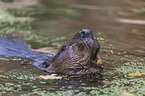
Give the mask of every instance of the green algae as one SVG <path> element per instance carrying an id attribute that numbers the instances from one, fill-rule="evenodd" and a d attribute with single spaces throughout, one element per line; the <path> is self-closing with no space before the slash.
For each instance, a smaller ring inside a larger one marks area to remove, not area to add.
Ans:
<path id="1" fill-rule="evenodd" d="M 12 15 L 8 12 L 6 10 L 0 9 L 0 22 L 8 22 L 13 23 L 14 19 L 14 16 Z"/>
<path id="2" fill-rule="evenodd" d="M 13 93 L 17 92 L 21 92 L 27 85 L 29 89 L 29 86 L 32 90 L 32 86 L 35 84 L 29 82 L 32 81 L 36 80 L 36 78 L 37 78 L 35 74 L 32 74 L 32 73 L 28 71 L 17 70 L 13 70 L 11 71 L 10 71 L 2 75 L 0 75 L 0 85 L 1 91 L 0 89 L 0 94 L 4 94 L 8 93 L 8 92 L 12 94 Z M 6 83 L 1 83 L 1 82 L 5 82 Z"/>
<path id="3" fill-rule="evenodd" d="M 35 92 L 37 90 L 42 90 L 43 92 L 44 88 L 39 87 L 39 85 L 44 85 L 47 83 L 41 83 L 42 81 L 45 82 L 46 82 L 46 81 L 39 78 L 37 77 L 39 76 L 29 71 L 21 70 L 16 70 L 16 69 L 11 71 L 4 73 L 6 74 L 0 75 L 1 80 L 0 78 L 0 94 L 4 94 L 3 95 L 9 92 L 10 93 L 12 94 L 10 95 L 15 94 L 18 92 L 20 94 L 21 94 L 26 91 L 27 94 L 27 91 L 32 92 L 30 91 L 34 92 L 33 91 Z M 1 82 L 5 82 L 6 83 L 1 83 Z"/>
<path id="4" fill-rule="evenodd" d="M 131 95 L 131 96 L 135 95 L 134 96 L 138 95 L 142 96 L 145 95 L 144 93 L 145 89 L 144 84 L 145 86 L 145 81 L 142 79 L 138 79 L 130 81 L 126 79 L 123 79 L 119 80 L 114 80 L 113 79 L 112 84 L 108 85 L 110 84 L 105 84 L 104 86 L 92 87 L 85 87 L 84 90 L 86 90 L 82 92 L 78 90 L 62 91 L 56 91 L 52 93 L 51 91 L 44 91 L 46 90 L 42 91 L 33 91 L 32 93 L 24 94 L 20 95 L 23 96 L 29 96 L 34 95 L 45 96 L 49 95 L 50 96 L 55 96 L 53 95 L 58 96 L 117 96 L 115 95 L 122 96 L 126 96 Z"/>
<path id="5" fill-rule="evenodd" d="M 23 9 L 8 9 L 7 11 L 11 14 L 16 17 L 36 17 L 44 13 L 44 11 L 31 9 L 32 10 L 25 8 Z"/>
<path id="6" fill-rule="evenodd" d="M 21 90 L 22 90 L 22 86 L 17 84 L 11 83 L 3 83 L 5 84 L 0 84 L 0 86 L 2 90 L 2 92 L 0 92 L 0 93 L 11 92 L 17 92 Z"/>
<path id="7" fill-rule="evenodd" d="M 105 84 L 101 85 L 92 87 L 86 86 L 80 86 L 80 91 L 79 88 L 75 90 L 65 90 L 59 91 L 55 89 L 57 88 L 51 85 L 53 81 L 40 79 L 37 74 L 30 72 L 32 71 L 20 70 L 14 70 L 4 73 L 6 74 L 0 75 L 0 82 L 3 81 L 7 83 L 0 83 L 0 94 L 7 94 L 8 92 L 11 93 L 10 95 L 14 94 L 19 93 L 19 96 L 34 96 L 32 95 L 41 96 L 82 96 L 117 96 L 115 95 L 121 96 L 134 95 L 134 96 L 138 95 L 143 96 L 145 91 L 145 78 L 143 77 L 135 78 L 137 77 L 132 77 L 130 78 L 127 74 L 133 71 L 135 67 L 135 70 L 140 70 L 141 68 L 142 72 L 144 72 L 144 68 L 143 70 L 144 65 L 139 61 L 143 61 L 144 59 L 139 58 L 135 60 L 130 62 L 126 62 L 124 66 L 119 67 L 114 70 L 114 72 L 118 72 L 120 74 L 124 73 L 123 74 L 127 76 L 124 77 L 126 78 L 119 78 L 117 77 L 110 81 L 110 80 L 105 79 L 103 82 Z M 129 67 L 130 69 L 130 71 L 124 71 L 125 69 L 128 70 Z M 131 67 L 133 69 L 131 70 Z M 121 69 L 123 68 L 124 70 Z M 50 87 L 47 87 L 48 86 Z"/>
<path id="8" fill-rule="evenodd" d="M 37 75 L 36 74 L 32 74 L 32 73 L 28 71 L 19 70 L 13 69 L 15 70 L 10 71 L 4 75 L 0 75 L 0 78 L 7 79 L 18 80 L 22 80 L 25 81 L 23 80 L 32 81 L 37 79 Z"/>
<path id="9" fill-rule="evenodd" d="M 128 74 L 133 72 L 134 74 L 136 72 L 145 73 L 145 69 L 144 71 L 145 67 L 145 63 L 144 59 L 140 59 L 136 60 L 128 62 L 125 63 L 124 66 L 123 66 L 116 68 L 116 72 L 122 73 L 126 76 Z"/>
<path id="10" fill-rule="evenodd" d="M 22 59 L 23 58 L 17 57 L 8 57 L 0 56 L 0 61 L 21 61 Z"/>
<path id="11" fill-rule="evenodd" d="M 1 16 L 2 21 L 0 23 L 0 28 L 1 28 L 0 32 L 1 36 L 5 36 L 18 37 L 22 39 L 23 38 L 29 40 L 33 39 L 33 38 L 37 36 L 33 35 L 30 34 L 32 34 L 31 29 L 29 26 L 30 26 L 30 22 L 28 21 L 23 21 L 13 19 L 16 18 L 14 15 L 10 14 L 11 13 L 5 10 L 1 11 L 0 12 L 0 17 L 2 13 L 2 18 Z"/>
<path id="12" fill-rule="evenodd" d="M 145 78 L 143 77 L 135 78 L 137 77 L 131 77 L 127 76 L 128 73 L 133 72 L 139 71 L 140 72 L 144 72 L 144 69 L 145 67 L 143 59 L 139 58 L 141 59 L 138 59 L 133 61 L 127 62 L 126 61 L 125 66 L 123 66 L 119 67 L 114 70 L 115 72 L 119 72 L 121 74 L 123 73 L 125 76 L 125 78 L 118 78 L 118 77 L 111 81 L 109 81 L 106 79 L 102 82 L 104 82 L 104 85 L 103 86 L 93 87 L 87 87 L 83 89 L 87 90 L 91 90 L 90 91 L 89 95 L 92 96 L 117 96 L 115 95 L 122 96 L 127 96 L 129 95 L 134 96 L 138 95 L 141 96 L 145 95 L 145 86 L 144 88 L 145 84 Z"/>
<path id="13" fill-rule="evenodd" d="M 60 91 L 56 91 L 56 93 L 53 93 L 45 91 L 38 91 L 31 93 L 27 94 L 23 94 L 19 96 L 30 96 L 34 95 L 43 96 L 74 96 L 74 91 L 68 91 L 64 92 Z"/>
<path id="14" fill-rule="evenodd" d="M 39 30 L 40 27 L 43 27 L 44 29 L 49 29 L 49 31 L 51 31 L 53 30 L 57 32 L 58 31 L 61 29 L 65 29 L 65 27 L 58 23 L 62 22 L 70 20 L 68 19 L 70 18 L 74 18 L 79 15 L 75 9 L 69 8 L 69 9 L 65 7 L 69 6 L 66 4 L 70 4 L 70 1 L 65 1 L 65 4 L 62 2 L 60 1 L 56 2 L 56 1 L 54 2 L 50 0 L 46 1 L 44 0 L 39 1 L 45 4 L 44 2 L 51 2 L 46 4 L 49 4 L 49 8 L 52 4 L 52 10 L 51 8 L 48 10 L 38 10 L 36 6 L 31 7 L 31 10 L 30 8 L 16 9 L 8 9 L 4 11 L 1 9 L 2 10 L 0 14 L 5 14 L 2 19 L 5 20 L 2 22 L 0 22 L 1 29 L 0 31 L 0 35 L 3 36 L 15 38 L 25 40 L 26 42 L 31 44 L 33 48 L 40 48 L 41 44 L 43 47 L 50 46 L 55 47 L 59 47 L 68 40 L 63 36 L 52 37 L 51 39 L 49 32 L 48 32 L 45 30 Z M 42 16 L 46 15 L 50 15 L 54 17 L 59 15 L 59 16 L 63 15 L 65 17 L 63 18 L 58 18 L 56 21 L 56 18 L 52 18 L 51 16 L 47 22 L 47 24 L 41 24 L 41 21 L 37 20 L 37 17 L 41 18 L 41 14 Z M 27 19 L 26 17 L 33 17 L 30 19 L 36 19 L 35 21 Z M 7 1 L 14 2 L 18 0 L 7 0 L 6 3 Z M 55 6 L 54 5 L 57 5 L 57 7 L 64 7 L 62 8 L 58 8 L 54 9 Z M 26 18 L 26 20 L 24 19 L 22 18 Z M 37 22 L 39 23 L 37 26 Z M 46 28 L 45 27 L 45 25 L 47 25 Z M 40 34 L 40 32 L 42 33 L 44 34 Z M 10 20 L 8 19 L 9 17 L 10 19 Z M 8 21 L 5 21 L 6 19 Z M 56 27 L 57 24 L 57 29 Z M 38 26 L 38 31 L 37 29 Z M 67 5 L 65 6 L 63 5 Z M 57 30 L 54 30 L 55 29 Z M 43 32 L 44 31 L 46 32 Z"/>
<path id="15" fill-rule="evenodd" d="M 1 31 L 0 29 L 1 36 L 11 36 L 11 37 L 20 39 L 24 38 L 24 40 L 32 40 L 33 38 L 37 38 L 37 35 L 33 35 L 30 27 L 26 27 L 26 25 L 29 26 L 30 24 L 30 22 L 24 21 L 16 21 L 12 23 L 6 22 L 4 22 L 0 23 L 1 27 Z"/>
<path id="16" fill-rule="evenodd" d="M 43 38 L 48 35 L 46 34 L 40 34 L 40 32 L 34 31 L 32 27 L 31 28 L 32 22 L 33 21 L 18 20 L 14 20 L 14 18 L 21 17 L 21 16 L 24 17 L 22 16 L 28 17 L 32 16 L 40 14 L 39 13 L 38 11 L 38 14 L 36 14 L 36 12 L 32 10 L 28 10 L 30 11 L 24 9 L 22 10 L 23 9 L 17 10 L 19 9 L 15 10 L 15 8 L 12 12 L 12 8 L 11 10 L 0 11 L 0 14 L 5 15 L 0 18 L 4 21 L 0 22 L 0 28 L 1 28 L 0 32 L 1 36 L 9 36 L 15 38 L 22 39 L 26 41 L 31 43 L 32 41 L 32 47 L 36 45 L 33 45 L 33 43 L 37 45 L 42 44 L 40 45 L 46 46 L 50 45 L 48 46 L 60 47 L 65 41 L 66 43 L 66 39 L 63 35 L 63 37 L 51 38 Z M 50 20 L 50 24 L 47 25 L 52 25 Z M 30 14 L 27 13 L 32 13 Z M 35 47 L 38 48 L 40 47 Z M 53 22 L 54 24 L 54 21 Z"/>

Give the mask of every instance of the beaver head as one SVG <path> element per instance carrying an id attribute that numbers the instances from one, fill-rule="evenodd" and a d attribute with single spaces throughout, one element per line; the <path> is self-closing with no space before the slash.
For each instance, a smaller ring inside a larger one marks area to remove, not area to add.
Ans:
<path id="1" fill-rule="evenodd" d="M 50 62 L 50 67 L 49 65 L 48 70 L 50 70 L 54 71 L 58 73 L 74 73 L 81 72 L 85 73 L 90 72 L 88 73 L 93 73 L 97 72 L 102 71 L 103 67 L 99 68 L 99 67 L 93 65 L 97 64 L 96 61 L 100 59 L 98 53 L 100 48 L 100 44 L 98 40 L 96 38 L 92 33 L 91 31 L 87 29 L 83 29 L 78 33 L 68 42 L 62 45 L 59 51 L 55 56 Z"/>

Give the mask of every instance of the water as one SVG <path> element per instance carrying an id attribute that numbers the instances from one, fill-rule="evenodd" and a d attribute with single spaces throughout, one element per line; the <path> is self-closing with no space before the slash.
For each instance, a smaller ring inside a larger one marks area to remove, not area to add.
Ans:
<path id="1" fill-rule="evenodd" d="M 37 6 L 33 5 L 32 9 L 38 12 L 39 14 L 30 16 L 35 20 L 28 26 L 31 26 L 31 34 L 37 38 L 27 39 L 31 36 L 29 34 L 25 36 L 14 36 L 10 34 L 6 35 L 7 36 L 15 38 L 23 39 L 34 48 L 51 47 L 55 49 L 59 48 L 59 46 L 70 39 L 78 32 L 82 29 L 85 28 L 92 30 L 93 34 L 97 37 L 105 35 L 105 42 L 102 46 L 100 54 L 103 61 L 105 65 L 105 70 L 106 74 L 105 79 L 111 80 L 116 76 L 120 78 L 124 77 L 112 72 L 116 67 L 121 66 L 128 61 L 134 60 L 137 58 L 144 58 L 145 54 L 145 22 L 137 24 L 135 22 L 131 22 L 131 23 L 127 21 L 128 19 L 132 21 L 135 20 L 144 20 L 145 12 L 143 9 L 145 4 L 144 5 L 144 1 L 138 1 L 132 0 L 134 1 L 118 0 L 119 1 L 113 0 L 91 0 L 91 2 L 87 0 L 71 0 L 68 2 L 67 0 L 61 1 L 40 0 Z M 21 85 L 22 90 L 21 93 L 27 93 L 31 92 L 37 94 L 43 93 L 44 92 L 36 93 L 37 92 L 46 90 L 52 92 L 62 90 L 78 90 L 81 92 L 85 92 L 85 87 L 94 86 L 96 87 L 104 85 L 104 81 L 103 83 L 102 80 L 95 79 L 99 77 L 83 76 L 66 76 L 61 80 L 37 80 L 25 79 L 27 80 L 16 79 L 13 74 L 14 81 L 10 79 L 11 75 L 9 74 L 8 79 L 2 76 L 3 79 L 0 79 L 0 84 L 4 86 L 10 88 L 4 83 L 11 83 Z M 28 60 L 24 60 L 21 58 L 15 57 L 16 59 L 1 60 L 1 74 L 5 76 L 5 72 L 15 69 L 24 70 L 21 75 L 27 76 L 23 72 L 26 70 L 31 72 L 37 75 L 41 74 L 45 75 L 49 73 L 47 73 L 37 69 L 30 65 L 33 61 Z M 109 44 L 112 44 L 114 54 L 109 54 L 106 58 L 106 51 L 110 51 Z M 31 81 L 31 86 L 25 86 Z M 12 91 L 16 95 L 20 95 L 16 92 Z M 120 20 L 125 19 L 125 22 Z M 6 92 L 10 92 L 7 89 Z M 79 92 L 78 91 L 76 91 L 75 94 Z M 40 49 L 40 51 L 45 52 Z M 20 84 L 19 80 L 22 82 Z M 14 71 L 16 75 L 17 73 Z M 47 52 L 50 53 L 50 51 Z M 1 92 L 1 86 L 0 89 Z M 16 87 L 17 90 L 17 86 Z"/>
<path id="2" fill-rule="evenodd" d="M 40 15 L 38 20 L 33 23 L 35 28 L 34 29 L 38 30 L 39 34 L 47 35 L 46 38 L 50 38 L 65 37 L 66 39 L 70 39 L 75 33 L 79 32 L 79 30 L 83 28 L 87 28 L 93 31 L 93 32 L 97 37 L 100 35 L 105 35 L 108 40 L 107 44 L 108 43 L 112 44 L 114 49 L 121 50 L 133 53 L 133 54 L 137 54 L 144 55 L 144 44 L 145 46 L 144 37 L 144 24 L 140 25 L 136 24 L 132 24 L 120 22 L 117 20 L 122 18 L 124 17 L 117 14 L 121 11 L 127 11 L 125 8 L 129 8 L 131 7 L 132 9 L 132 6 L 123 1 L 117 2 L 112 1 L 114 3 L 104 4 L 106 1 L 97 0 L 97 1 L 88 2 L 79 2 L 79 1 L 68 4 L 67 2 L 65 7 L 61 5 L 54 9 L 53 8 L 49 8 L 49 3 L 46 2 L 44 6 L 46 7 L 39 9 L 47 12 L 44 14 Z M 102 49 L 107 46 L 106 45 L 102 45 Z M 126 7 L 121 9 L 122 5 Z M 50 11 L 55 11 L 51 13 Z M 36 26 L 38 27 L 36 29 L 35 25 Z M 130 16 L 131 20 L 132 16 Z M 91 8 L 94 7 L 96 8 Z"/>

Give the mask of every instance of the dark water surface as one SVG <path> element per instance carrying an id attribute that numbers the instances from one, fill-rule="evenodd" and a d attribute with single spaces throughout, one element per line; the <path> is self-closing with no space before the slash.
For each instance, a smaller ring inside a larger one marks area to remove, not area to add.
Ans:
<path id="1" fill-rule="evenodd" d="M 144 39 L 145 41 L 144 35 L 145 37 L 144 30 L 144 24 L 140 24 L 128 23 L 119 22 L 119 19 L 123 18 L 123 16 L 119 16 L 119 12 L 125 11 L 124 12 L 128 11 L 133 7 L 127 2 L 121 1 L 117 1 L 113 0 L 109 1 L 103 0 L 105 1 L 97 0 L 98 1 L 93 0 L 90 2 L 84 1 L 82 2 L 78 0 L 75 2 L 71 2 L 62 3 L 58 3 L 58 6 L 50 6 L 50 2 L 44 1 L 42 0 L 43 7 L 38 10 L 41 10 L 45 12 L 37 18 L 40 18 L 34 22 L 33 28 L 36 29 L 39 34 L 41 34 L 45 35 L 45 38 L 56 38 L 63 37 L 67 40 L 72 38 L 75 33 L 80 32 L 78 31 L 84 28 L 87 28 L 93 31 L 93 32 L 96 36 L 97 37 L 101 35 L 105 35 L 108 40 L 107 43 L 112 44 L 114 49 L 118 50 L 119 51 L 125 51 L 129 52 L 133 54 L 136 54 L 140 56 L 143 56 L 145 52 L 145 44 Z M 124 19 L 130 19 L 134 20 L 133 17 L 135 18 L 135 16 L 124 16 Z M 102 50 L 105 46 L 106 49 L 106 45 L 102 45 Z M 134 9 L 139 7 L 138 6 L 134 8 Z"/>
<path id="2" fill-rule="evenodd" d="M 78 32 L 82 29 L 85 28 L 92 30 L 93 34 L 97 37 L 105 35 L 105 43 L 101 46 L 102 48 L 100 54 L 103 61 L 105 65 L 106 79 L 112 79 L 112 77 L 116 75 L 112 73 L 113 69 L 124 64 L 124 62 L 130 61 L 139 58 L 145 58 L 145 17 L 145 13 L 141 8 L 145 8 L 145 1 L 130 0 L 126 1 L 126 0 L 95 0 L 71 0 L 67 1 L 67 0 L 62 1 L 56 0 L 57 1 L 49 0 L 38 0 L 40 1 L 38 5 L 33 7 L 33 8 L 40 13 L 32 18 L 36 18 L 31 24 L 33 34 L 37 35 L 39 38 L 34 38 L 30 40 L 24 39 L 28 43 L 34 48 L 50 47 L 59 48 L 59 46 L 70 39 Z M 37 85 L 41 89 L 46 89 L 51 92 L 59 90 L 72 89 L 79 89 L 83 93 L 84 87 L 101 85 L 103 84 L 100 80 L 96 79 L 98 77 L 84 76 L 79 77 L 75 76 L 69 76 L 60 80 L 47 80 L 47 83 L 43 84 L 43 80 L 39 85 L 37 80 L 31 81 Z M 2 64 L 0 67 L 2 68 L 1 73 L 5 72 L 11 69 L 28 70 L 37 75 L 42 74 L 46 75 L 48 73 L 38 70 L 31 65 L 32 61 L 28 60 L 24 60 L 21 58 L 16 57 L 14 62 L 10 60 L 7 63 L 7 60 L 0 61 Z M 22 93 L 27 93 L 35 88 L 37 88 L 33 85 L 28 87 L 24 83 L 22 89 Z M 114 54 L 109 54 L 106 58 L 106 51 L 110 51 L 109 44 L 112 44 Z M 137 20 L 142 20 L 144 23 L 135 24 L 137 23 L 127 21 L 128 19 L 132 21 Z M 3 79 L 0 79 L 0 83 L 10 82 Z M 19 86 L 18 80 L 12 81 L 13 82 Z M 30 80 L 26 80 L 27 84 Z M 136 8 L 138 11 L 134 11 Z M 126 21 L 121 21 L 123 19 Z M 10 63 L 14 63 L 13 65 Z M 0 90 L 1 92 L 1 87 Z"/>

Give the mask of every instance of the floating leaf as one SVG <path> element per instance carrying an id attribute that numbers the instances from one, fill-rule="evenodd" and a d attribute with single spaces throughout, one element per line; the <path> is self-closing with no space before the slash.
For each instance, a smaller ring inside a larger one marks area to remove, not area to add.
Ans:
<path id="1" fill-rule="evenodd" d="M 145 73 L 135 72 L 136 73 L 131 73 L 127 75 L 129 76 L 141 76 L 145 74 Z"/>

